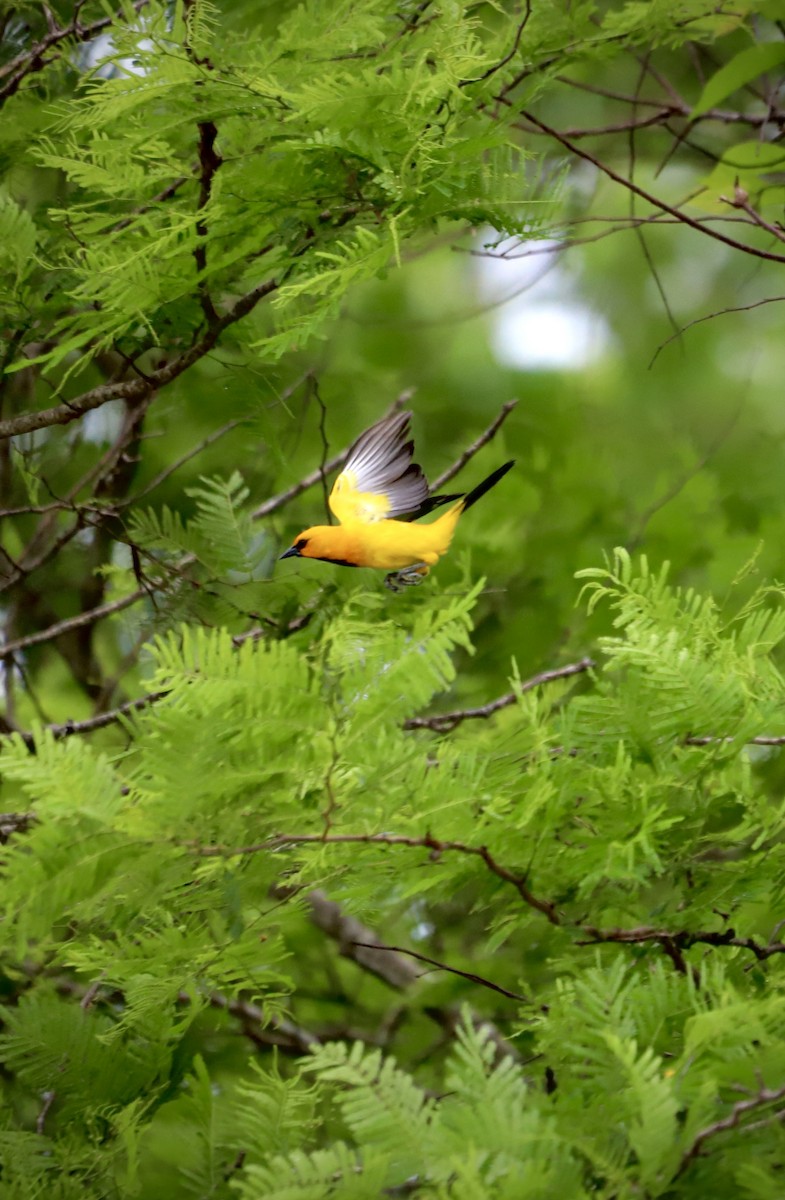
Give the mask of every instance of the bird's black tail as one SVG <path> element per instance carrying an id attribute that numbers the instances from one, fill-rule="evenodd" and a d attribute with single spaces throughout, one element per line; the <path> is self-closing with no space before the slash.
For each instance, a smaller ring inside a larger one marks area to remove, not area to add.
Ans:
<path id="1" fill-rule="evenodd" d="M 465 511 L 473 505 L 501 480 L 506 473 L 513 467 L 515 460 L 510 460 L 492 473 L 464 497 L 463 511 Z"/>

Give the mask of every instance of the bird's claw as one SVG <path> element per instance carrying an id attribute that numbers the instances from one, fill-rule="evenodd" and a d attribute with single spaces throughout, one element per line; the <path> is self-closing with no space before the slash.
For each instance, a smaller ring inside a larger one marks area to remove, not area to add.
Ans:
<path id="1" fill-rule="evenodd" d="M 385 586 L 394 593 L 400 593 L 405 587 L 416 586 L 422 583 L 428 574 L 429 568 L 424 564 L 417 564 L 389 574 L 384 579 Z"/>

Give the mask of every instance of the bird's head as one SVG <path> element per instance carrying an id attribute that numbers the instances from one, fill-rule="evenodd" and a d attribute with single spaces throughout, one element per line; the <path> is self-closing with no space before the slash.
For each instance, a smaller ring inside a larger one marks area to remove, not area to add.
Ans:
<path id="1" fill-rule="evenodd" d="M 332 527 L 312 527 L 300 533 L 289 549 L 284 552 L 279 558 L 284 559 L 294 557 L 301 557 L 331 561 L 335 558 L 335 554 L 331 552 L 331 543 L 334 539 L 334 532 Z"/>

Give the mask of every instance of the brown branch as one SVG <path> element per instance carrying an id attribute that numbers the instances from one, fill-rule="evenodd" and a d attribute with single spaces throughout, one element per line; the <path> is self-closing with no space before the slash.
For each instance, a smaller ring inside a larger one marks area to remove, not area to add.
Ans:
<path id="1" fill-rule="evenodd" d="M 120 721 L 123 717 L 156 704 L 169 694 L 169 688 L 144 694 L 107 711 L 79 721 L 70 720 L 59 724 L 48 724 L 43 728 L 57 740 L 77 735 L 88 734 Z M 8 644 L 8 649 L 0 647 L 0 660 L 24 643 L 29 644 L 32 639 L 44 641 L 44 633 L 48 638 L 87 622 L 84 617 L 95 619 L 99 609 L 90 613 L 82 614 L 38 634 Z M 298 616 L 281 628 L 274 622 L 269 622 L 282 639 L 306 627 L 313 618 L 313 611 Z M 258 626 L 232 637 L 233 645 L 237 648 L 246 641 L 259 639 L 268 635 L 269 630 Z M 28 747 L 34 748 L 37 734 L 9 727 L 7 731 L 0 729 L 0 740 L 15 733 L 19 735 Z M 108 611 L 117 611 L 120 606 L 119 601 L 103 607 L 102 616 Z M 146 593 L 141 588 L 134 596 L 136 600 Z"/>
<path id="2" fill-rule="evenodd" d="M 223 162 L 221 155 L 214 149 L 218 133 L 213 120 L 198 123 L 199 136 L 200 190 L 197 206 L 196 232 L 198 240 L 194 250 L 198 279 L 197 285 L 202 308 L 209 328 L 213 328 L 220 319 L 208 290 L 204 276 L 207 266 L 207 248 L 208 228 L 204 216 L 204 210 L 210 200 L 214 177 Z"/>
<path id="3" fill-rule="evenodd" d="M 483 82 L 505 67 L 510 62 L 517 52 L 522 35 L 531 16 L 531 0 L 525 0 L 525 8 L 524 15 L 517 28 L 512 47 L 508 53 L 497 63 L 488 68 L 482 75 L 474 79 L 459 80 L 458 86 L 462 88 L 474 84 Z"/>
<path id="4" fill-rule="evenodd" d="M 681 326 L 678 331 L 669 337 L 659 345 L 648 365 L 648 369 L 651 369 L 662 351 L 673 341 L 694 326 L 704 323 L 719 316 L 748 311 L 773 303 L 779 303 L 785 300 L 785 294 L 766 298 L 744 305 L 733 306 L 715 311 L 694 319 Z"/>
<path id="5" fill-rule="evenodd" d="M 132 496 L 118 503 L 114 503 L 113 508 L 125 507 L 135 503 L 150 493 L 185 464 L 198 455 L 215 442 L 244 422 L 245 418 L 237 418 L 230 421 L 203 439 L 199 444 L 188 451 L 160 472 L 146 485 Z"/>
<path id="6" fill-rule="evenodd" d="M 723 931 L 692 931 L 685 930 L 671 931 L 649 926 L 642 926 L 630 929 L 619 928 L 602 930 L 590 925 L 581 925 L 580 930 L 587 935 L 586 939 L 577 941 L 576 945 L 590 945 L 606 943 L 639 944 L 654 942 L 684 950 L 698 944 L 704 944 L 713 947 L 731 946 L 749 950 L 758 961 L 766 961 L 769 957 L 785 952 L 785 943 L 773 941 L 763 946 L 752 937 L 738 937 L 733 927 Z"/>
<path id="7" fill-rule="evenodd" d="M 142 215 L 174 196 L 179 189 L 190 180 L 192 176 L 179 176 L 148 201 L 132 209 L 130 215 L 122 219 L 112 226 L 108 232 L 114 233 L 119 232 L 131 225 L 135 216 Z"/>
<path id="8" fill-rule="evenodd" d="M 309 892 L 307 899 L 311 909 L 311 916 L 316 926 L 338 943 L 340 954 L 376 976 L 396 990 L 405 991 L 422 978 L 422 973 L 409 961 L 410 957 L 424 957 L 408 950 L 380 945 L 377 935 L 356 918 L 344 912 L 340 905 L 329 899 L 322 890 Z M 484 1029 L 494 1045 L 499 1058 L 508 1057 L 518 1060 L 518 1052 L 504 1037 L 492 1022 L 470 1011 L 470 1018 L 477 1029 Z M 461 1024 L 461 1013 L 453 1007 L 427 1006 L 424 1011 L 453 1038 Z"/>
<path id="9" fill-rule="evenodd" d="M 46 1119 L 53 1104 L 56 1098 L 56 1093 L 54 1089 L 47 1089 L 41 1093 L 41 1098 L 43 1102 L 36 1118 L 35 1128 L 38 1135 L 43 1136 L 45 1132 L 45 1127 Z"/>
<path id="10" fill-rule="evenodd" d="M 379 946 L 375 933 L 356 918 L 344 912 L 340 905 L 331 899 L 318 888 L 307 895 L 311 918 L 316 926 L 338 943 L 340 954 L 376 976 L 396 990 L 403 991 L 413 985 L 421 976 L 417 968 L 399 953 L 381 953 L 386 948 Z"/>
<path id="11" fill-rule="evenodd" d="M 303 1053 L 307 1053 L 320 1043 L 320 1038 L 286 1018 L 266 1013 L 261 1007 L 244 1000 L 232 1000 L 217 992 L 211 992 L 207 998 L 211 1007 L 224 1011 L 241 1022 L 243 1033 L 257 1044 L 276 1045 Z M 101 986 L 99 979 L 86 988 L 70 978 L 61 977 L 54 980 L 55 990 L 61 995 L 79 1000 L 81 1006 L 96 1003 L 110 1003 L 123 995 L 115 989 Z M 188 1007 L 194 999 L 187 991 L 180 991 L 177 995 L 177 1004 Z M 263 1030 L 274 1030 L 280 1035 L 280 1039 L 263 1036 Z"/>
<path id="12" fill-rule="evenodd" d="M 481 706 L 463 709 L 427 717 L 416 717 L 407 719 L 403 725 L 404 730 L 427 729 L 440 733 L 448 733 L 466 719 L 487 719 L 499 711 L 515 704 L 519 694 L 527 692 L 556 680 L 576 675 L 592 669 L 596 663 L 590 658 L 586 657 L 576 662 L 540 673 L 521 683 L 518 688 Z"/>
<path id="13" fill-rule="evenodd" d="M 147 594 L 146 589 L 140 588 L 128 595 L 65 619 L 50 626 L 46 629 L 24 636 L 0 645 L 0 660 L 35 645 L 48 641 L 82 626 L 90 624 L 122 610 L 136 603 Z"/>
<path id="14" fill-rule="evenodd" d="M 10 812 L 0 814 L 0 844 L 5 844 L 13 834 L 26 832 L 38 819 L 33 812 Z"/>
<path id="15" fill-rule="evenodd" d="M 732 248 L 763 260 L 785 263 L 785 255 L 776 254 L 739 241 L 701 222 L 684 212 L 670 205 L 619 173 L 587 151 L 582 149 L 572 140 L 564 134 L 554 129 L 525 109 L 523 113 L 525 118 L 576 156 L 590 163 L 609 178 L 662 211 L 674 216 L 682 223 Z"/>
<path id="16" fill-rule="evenodd" d="M 122 717 L 150 706 L 166 696 L 169 690 L 155 691 L 123 704 L 114 709 L 80 721 L 67 721 L 61 724 L 48 724 L 44 730 L 57 740 L 61 740 L 70 736 L 91 733 L 97 730 L 118 722 Z M 16 731 L 29 748 L 34 748 L 37 735 L 26 731 Z"/>
<path id="17" fill-rule="evenodd" d="M 555 80 L 568 86 L 632 106 L 646 106 L 659 109 L 659 118 L 666 114 L 665 119 L 676 117 L 690 118 L 695 123 L 709 121 L 725 124 L 745 124 L 756 129 L 772 122 L 781 123 L 785 118 L 785 113 L 775 110 L 762 113 L 747 113 L 735 110 L 709 109 L 692 118 L 692 107 L 680 99 L 665 103 L 660 99 L 633 96 L 608 89 L 586 81 L 571 79 L 563 75 L 556 75 Z M 567 131 L 568 136 L 588 136 L 590 131 Z M 594 131 L 599 134 L 608 131 L 604 126 Z"/>
<path id="18" fill-rule="evenodd" d="M 271 279 L 259 285 L 242 297 L 188 350 L 145 377 L 98 385 L 71 401 L 40 411 L 22 414 L 0 421 L 0 440 L 59 424 L 67 424 L 110 401 L 120 399 L 130 401 L 143 399 L 180 376 L 215 347 L 222 333 L 251 312 L 261 300 L 276 290 L 278 281 Z"/>
<path id="19" fill-rule="evenodd" d="M 675 115 L 672 107 L 668 106 L 646 116 L 634 117 L 616 122 L 611 122 L 605 125 L 596 127 L 574 127 L 562 130 L 563 136 L 567 137 L 574 141 L 624 132 L 632 131 L 665 123 Z M 526 132 L 537 135 L 543 134 L 543 130 L 533 125 L 528 129 L 520 122 L 517 126 Z"/>
<path id="20" fill-rule="evenodd" d="M 480 975 L 457 968 L 413 950 L 401 947 L 384 945 L 377 942 L 355 942 L 356 947 L 398 954 L 406 955 L 433 967 L 455 975 L 494 991 L 508 998 L 527 1004 L 531 1003 L 530 999 L 493 982 Z"/>
<path id="21" fill-rule="evenodd" d="M 265 1013 L 259 1006 L 244 1000 L 231 1000 L 219 993 L 213 992 L 208 996 L 211 1007 L 225 1011 L 241 1022 L 244 1034 L 257 1044 L 270 1044 L 271 1039 L 261 1033 L 269 1028 L 281 1035 L 282 1042 L 276 1041 L 272 1044 L 279 1044 L 305 1054 L 321 1044 L 319 1037 L 284 1017 L 280 1017 Z M 191 998 L 187 992 L 180 992 L 177 999 L 180 1004 L 190 1004 Z"/>
<path id="22" fill-rule="evenodd" d="M 61 42 L 70 38 L 79 43 L 90 41 L 100 32 L 124 17 L 124 10 L 120 9 L 115 15 L 101 18 L 88 25 L 82 25 L 79 19 L 78 10 L 82 6 L 78 4 L 70 25 L 60 28 L 49 21 L 50 27 L 48 33 L 28 50 L 21 53 L 0 68 L 0 79 L 7 80 L 0 88 L 0 106 L 12 95 L 16 93 L 26 77 L 41 70 L 55 60 L 59 55 L 46 58 L 46 54 Z M 133 9 L 137 14 L 148 4 L 149 0 L 134 0 Z"/>
<path id="23" fill-rule="evenodd" d="M 561 923 L 554 903 L 536 897 L 528 887 L 524 876 L 519 876 L 495 860 L 486 846 L 472 846 L 459 841 L 442 841 L 429 834 L 419 837 L 381 833 L 357 834 L 331 834 L 327 837 L 320 834 L 277 834 L 259 843 L 237 848 L 231 848 L 215 845 L 191 847 L 197 855 L 208 857 L 236 857 L 278 849 L 291 845 L 362 844 L 388 846 L 400 846 L 429 849 L 431 861 L 435 861 L 442 853 L 455 852 L 480 858 L 490 872 L 514 887 L 525 904 L 543 914 L 551 924 L 557 925 Z"/>
<path id="24" fill-rule="evenodd" d="M 518 403 L 517 398 L 504 403 L 499 413 L 484 432 L 461 454 L 456 461 L 436 478 L 430 486 L 431 492 L 436 492 L 450 480 L 493 438 L 508 416 Z"/>
<path id="25" fill-rule="evenodd" d="M 766 220 L 753 206 L 750 202 L 748 192 L 737 183 L 732 198 L 721 195 L 719 199 L 733 208 L 742 210 L 754 224 L 763 229 L 781 242 L 785 242 L 785 229 Z"/>
<path id="26" fill-rule="evenodd" d="M 734 1104 L 729 1114 L 725 1117 L 714 1122 L 698 1132 L 682 1157 L 674 1178 L 679 1178 L 694 1160 L 701 1156 L 706 1142 L 723 1132 L 739 1127 L 743 1117 L 748 1113 L 770 1104 L 785 1099 L 785 1085 L 776 1089 L 761 1087 L 757 1095 Z M 781 1120 L 785 1118 L 785 1111 L 781 1110 L 771 1115 L 771 1120 Z"/>

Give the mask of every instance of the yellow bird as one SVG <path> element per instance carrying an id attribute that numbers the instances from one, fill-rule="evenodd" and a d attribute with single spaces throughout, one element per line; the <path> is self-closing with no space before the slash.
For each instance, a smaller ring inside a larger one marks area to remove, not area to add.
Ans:
<path id="1" fill-rule="evenodd" d="M 343 470 L 336 479 L 329 498 L 329 506 L 340 525 L 315 526 L 302 531 L 281 558 L 304 557 L 351 567 L 370 567 L 389 571 L 384 583 L 395 592 L 404 586 L 421 583 L 435 563 L 449 548 L 459 517 L 497 483 L 513 467 L 513 460 L 498 468 L 468 494 L 432 495 L 421 467 L 412 461 L 414 442 L 408 439 L 411 412 L 404 412 L 379 421 L 360 436 L 350 450 Z M 446 503 L 452 506 L 435 521 L 425 524 L 410 523 Z"/>

